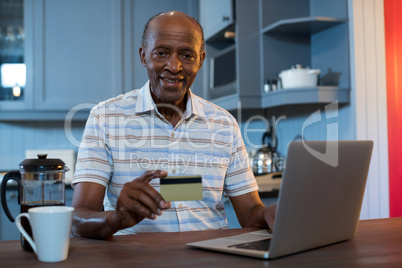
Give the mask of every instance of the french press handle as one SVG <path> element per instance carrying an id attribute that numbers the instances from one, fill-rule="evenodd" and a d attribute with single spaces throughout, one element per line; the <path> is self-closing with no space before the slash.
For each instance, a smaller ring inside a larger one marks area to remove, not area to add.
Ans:
<path id="1" fill-rule="evenodd" d="M 20 182 L 21 176 L 19 171 L 17 170 L 16 170 L 6 173 L 2 180 L 1 185 L 1 201 L 3 209 L 5 213 L 10 220 L 12 222 L 16 221 L 15 220 L 8 208 L 6 197 L 6 192 L 7 184 L 8 180 L 14 180 L 17 182 L 18 186 L 18 204 L 20 204 L 20 189 L 21 185 Z"/>

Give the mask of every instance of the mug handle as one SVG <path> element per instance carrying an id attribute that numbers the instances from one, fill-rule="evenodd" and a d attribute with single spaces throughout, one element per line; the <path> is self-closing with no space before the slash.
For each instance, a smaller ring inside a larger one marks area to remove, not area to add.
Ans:
<path id="1" fill-rule="evenodd" d="M 16 217 L 15 222 L 18 229 L 27 240 L 31 246 L 36 255 L 37 254 L 37 250 L 35 242 L 33 240 L 29 234 L 28 236 L 28 234 L 24 228 L 21 224 L 21 218 L 24 217 L 26 217 L 30 222 L 30 217 L 28 213 L 21 213 Z"/>

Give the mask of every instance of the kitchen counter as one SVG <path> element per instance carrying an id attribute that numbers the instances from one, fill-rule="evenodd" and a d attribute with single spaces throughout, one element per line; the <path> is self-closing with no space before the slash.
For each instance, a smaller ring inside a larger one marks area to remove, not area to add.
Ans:
<path id="1" fill-rule="evenodd" d="M 280 187 L 282 179 L 282 172 L 274 172 L 272 173 L 257 175 L 255 173 L 255 178 L 259 188 L 258 192 L 261 199 L 262 198 L 274 198 L 278 197 Z"/>
<path id="2" fill-rule="evenodd" d="M 356 237 L 351 240 L 269 261 L 209 251 L 187 247 L 185 243 L 244 233 L 256 229 L 234 229 L 170 233 L 154 233 L 120 236 L 115 236 L 109 240 L 100 240 L 81 238 L 71 238 L 69 257 L 66 261 L 50 265 L 54 267 L 125 267 L 131 266 L 146 267 L 231 267 L 350 267 L 365 267 L 372 265 L 379 267 L 402 267 L 402 234 L 401 230 L 402 218 L 392 218 L 389 219 L 364 220 L 360 222 Z M 49 264 L 39 262 L 34 253 L 22 251 L 19 241 L 0 241 L 0 251 L 1 267 L 49 267 Z"/>

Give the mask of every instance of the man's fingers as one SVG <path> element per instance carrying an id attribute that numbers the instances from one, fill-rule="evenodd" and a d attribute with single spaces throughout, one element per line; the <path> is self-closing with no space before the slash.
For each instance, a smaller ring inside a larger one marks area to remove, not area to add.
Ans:
<path id="1" fill-rule="evenodd" d="M 168 173 L 166 171 L 160 170 L 154 170 L 150 171 L 150 170 L 144 173 L 139 177 L 135 179 L 135 181 L 144 183 L 148 183 L 151 180 L 157 178 L 161 178 L 166 177 Z"/>
<path id="2" fill-rule="evenodd" d="M 117 204 L 116 210 L 122 219 L 126 219 L 126 225 L 136 224 L 144 218 L 155 219 L 158 215 L 162 215 L 162 209 L 166 209 L 170 207 L 170 202 L 165 202 L 159 192 L 154 189 L 149 183 L 149 181 L 155 178 L 163 178 L 167 176 L 167 171 L 155 170 L 153 171 L 147 171 L 139 177 L 125 184 L 120 193 Z"/>
<path id="3" fill-rule="evenodd" d="M 159 202 L 154 199 L 159 200 L 157 195 L 159 195 L 152 187 L 147 185 L 146 189 L 147 188 L 152 188 L 147 190 L 139 189 L 131 189 L 129 195 L 131 199 L 138 203 L 135 207 L 131 208 L 136 212 L 140 207 L 140 209 L 145 217 L 151 218 L 151 214 L 160 215 L 162 214 L 158 204 Z M 145 211 L 145 210 L 149 211 L 149 213 Z"/>
<path id="4" fill-rule="evenodd" d="M 149 180 L 156 178 L 165 177 L 167 174 L 167 172 L 160 170 L 156 170 L 154 171 L 148 171 L 136 179 L 126 184 L 123 188 L 121 194 L 126 196 L 142 205 L 145 209 L 141 208 L 142 214 L 143 215 L 149 218 L 154 218 L 149 215 L 151 214 L 160 215 L 162 214 L 161 209 L 164 209 L 170 207 L 170 204 L 166 203 L 163 199 L 159 192 L 158 192 L 149 184 Z M 137 207 L 131 208 L 126 208 L 136 213 Z M 151 213 L 145 213 L 145 210 L 149 210 Z"/>
<path id="5" fill-rule="evenodd" d="M 121 215 L 122 215 L 122 219 L 126 219 L 126 224 L 124 228 L 126 228 L 126 226 L 131 227 L 131 226 L 136 224 L 143 220 L 144 218 L 155 219 L 156 215 L 137 200 L 129 198 L 128 196 L 124 196 L 126 197 L 122 198 L 118 201 L 119 205 L 117 207 L 116 212 Z"/>
<path id="6" fill-rule="evenodd" d="M 170 204 L 166 203 L 163 199 L 159 192 L 156 191 L 153 187 L 148 184 L 150 180 L 151 180 L 155 178 L 163 178 L 167 176 L 167 172 L 162 170 L 156 170 L 152 171 L 148 171 L 146 172 L 142 175 L 129 183 L 130 188 L 135 189 L 137 189 L 144 192 L 153 199 L 153 200 L 157 207 L 162 209 L 169 208 Z M 152 212 L 157 213 L 155 210 Z"/>

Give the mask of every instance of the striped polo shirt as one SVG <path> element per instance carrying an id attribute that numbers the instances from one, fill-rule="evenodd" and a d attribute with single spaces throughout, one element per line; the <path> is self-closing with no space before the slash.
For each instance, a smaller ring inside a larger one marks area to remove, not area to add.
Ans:
<path id="1" fill-rule="evenodd" d="M 232 197 L 259 190 L 249 164 L 248 157 L 237 122 L 233 116 L 223 109 L 189 92 L 185 111 L 175 128 L 159 113 L 151 95 L 148 82 L 140 89 L 126 93 L 98 104 L 92 109 L 85 128 L 78 154 L 73 186 L 80 182 L 94 182 L 106 187 L 104 202 L 104 210 L 114 210 L 120 192 L 124 184 L 135 179 L 148 170 L 162 169 L 168 172 L 168 176 L 189 175 L 202 175 L 203 200 L 197 201 L 176 201 L 155 220 L 145 219 L 133 227 L 121 230 L 116 234 L 130 234 L 142 232 L 171 232 L 228 228 L 222 198 L 223 194 Z M 159 192 L 160 188 L 160 179 L 152 179 L 149 184 Z"/>

